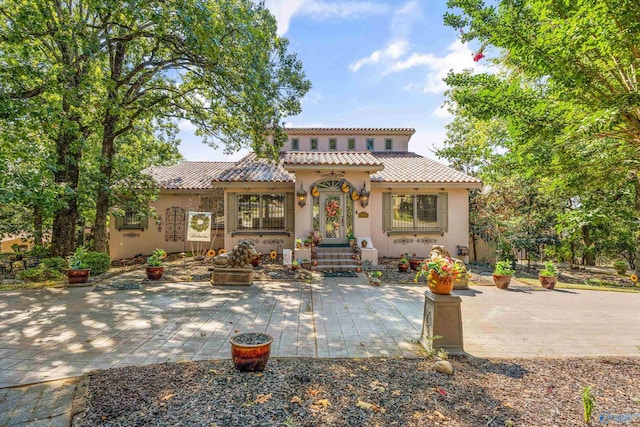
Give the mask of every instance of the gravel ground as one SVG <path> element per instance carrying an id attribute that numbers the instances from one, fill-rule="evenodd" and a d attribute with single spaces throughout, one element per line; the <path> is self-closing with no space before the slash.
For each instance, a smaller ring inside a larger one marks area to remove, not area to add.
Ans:
<path id="1" fill-rule="evenodd" d="M 229 360 L 163 364 L 96 371 L 87 375 L 86 411 L 77 425 L 223 426 L 521 426 L 584 426 L 582 392 L 586 386 L 591 386 L 595 402 L 591 423 L 599 425 L 640 425 L 640 358 L 526 359 L 481 359 L 469 357 L 450 357 L 456 372 L 451 376 L 434 372 L 432 359 L 271 359 L 264 373 L 242 373 L 235 370 Z"/>

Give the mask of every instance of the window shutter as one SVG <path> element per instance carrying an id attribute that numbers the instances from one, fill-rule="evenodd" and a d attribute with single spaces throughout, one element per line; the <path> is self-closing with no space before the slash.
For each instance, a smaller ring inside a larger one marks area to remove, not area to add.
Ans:
<path id="1" fill-rule="evenodd" d="M 438 199 L 438 219 L 439 227 L 441 232 L 448 232 L 448 193 L 440 193 Z"/>
<path id="2" fill-rule="evenodd" d="M 383 231 L 391 231 L 392 215 L 392 200 L 391 193 L 382 193 L 383 217 Z"/>
<path id="3" fill-rule="evenodd" d="M 237 230 L 237 221 L 238 217 L 237 212 L 237 193 L 227 193 L 227 211 L 225 216 L 226 232 L 231 232 Z"/>
<path id="4" fill-rule="evenodd" d="M 115 216 L 115 227 L 117 230 L 121 230 L 123 228 L 124 218 L 121 216 Z"/>
<path id="5" fill-rule="evenodd" d="M 285 227 L 287 231 L 293 231 L 295 223 L 294 214 L 295 201 L 295 197 L 293 193 L 286 193 L 285 198 L 286 213 L 285 220 Z"/>

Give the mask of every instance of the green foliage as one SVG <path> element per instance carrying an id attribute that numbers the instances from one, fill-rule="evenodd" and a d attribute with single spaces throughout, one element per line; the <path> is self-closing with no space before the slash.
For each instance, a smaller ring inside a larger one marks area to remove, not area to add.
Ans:
<path id="1" fill-rule="evenodd" d="M 108 271 L 110 266 L 110 259 L 108 254 L 99 252 L 95 252 L 89 251 L 84 255 L 84 261 L 88 267 L 86 267 L 91 269 L 92 275 L 97 275 L 102 274 Z"/>
<path id="2" fill-rule="evenodd" d="M 26 270 L 20 271 L 17 276 L 19 280 L 27 280 L 33 282 L 55 281 L 59 281 L 63 279 L 63 274 L 56 269 L 49 268 L 44 265 L 42 265 L 34 268 L 30 268 Z"/>
<path id="3" fill-rule="evenodd" d="M 88 269 L 89 267 L 86 261 L 87 251 L 86 247 L 80 246 L 75 251 L 73 255 L 68 258 L 68 264 L 70 269 L 77 270 Z"/>
<path id="4" fill-rule="evenodd" d="M 447 360 L 449 355 L 448 351 L 446 349 L 442 348 L 439 348 L 437 352 L 437 358 L 441 360 Z"/>
<path id="5" fill-rule="evenodd" d="M 513 276 L 515 272 L 511 267 L 511 262 L 509 261 L 498 261 L 496 264 L 494 269 L 493 274 L 497 275 L 506 276 Z"/>
<path id="6" fill-rule="evenodd" d="M 540 271 L 539 275 L 545 277 L 555 277 L 558 275 L 558 271 L 553 261 L 548 261 L 543 265 L 545 265 L 544 269 Z"/>
<path id="7" fill-rule="evenodd" d="M 67 261 L 60 257 L 54 257 L 50 258 L 46 258 L 41 260 L 41 264 L 47 268 L 53 270 L 55 270 L 60 272 L 64 272 L 68 267 Z"/>
<path id="8" fill-rule="evenodd" d="M 49 248 L 45 247 L 41 245 L 35 245 L 31 250 L 29 254 L 30 255 L 34 257 L 40 258 L 44 258 L 49 256 Z"/>
<path id="9" fill-rule="evenodd" d="M 166 252 L 162 249 L 158 249 L 158 248 L 154 250 L 154 251 L 151 255 L 151 256 L 147 258 L 147 265 L 153 267 L 157 267 L 162 266 L 163 262 L 162 260 L 167 256 Z"/>
<path id="10" fill-rule="evenodd" d="M 584 412 L 583 414 L 585 423 L 589 423 L 591 419 L 594 406 L 595 406 L 595 398 L 591 392 L 591 386 L 588 386 L 583 389 L 582 395 L 582 399 Z"/>

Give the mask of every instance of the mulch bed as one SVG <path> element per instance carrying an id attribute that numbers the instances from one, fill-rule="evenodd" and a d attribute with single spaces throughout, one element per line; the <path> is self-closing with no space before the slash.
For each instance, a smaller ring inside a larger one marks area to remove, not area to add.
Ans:
<path id="1" fill-rule="evenodd" d="M 263 373 L 242 373 L 235 370 L 230 360 L 174 363 L 112 369 L 89 373 L 86 394 L 86 410 L 78 425 L 233 426 L 427 426 L 433 425 L 454 426 L 579 426 L 584 425 L 582 395 L 584 388 L 589 385 L 596 400 L 592 420 L 601 425 L 612 420 L 631 419 L 631 424 L 640 422 L 640 359 L 615 357 L 551 359 L 482 359 L 470 357 L 450 357 L 456 372 L 451 376 L 434 372 L 432 359 L 298 359 L 272 358 Z"/>

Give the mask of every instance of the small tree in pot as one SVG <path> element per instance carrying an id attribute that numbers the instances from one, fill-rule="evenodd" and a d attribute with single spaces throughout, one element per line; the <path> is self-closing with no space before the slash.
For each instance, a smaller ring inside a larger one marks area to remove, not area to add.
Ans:
<path id="1" fill-rule="evenodd" d="M 164 269 L 162 260 L 167 256 L 166 252 L 162 249 L 156 249 L 152 254 L 147 260 L 146 272 L 148 280 L 160 280 L 162 277 Z"/>
<path id="2" fill-rule="evenodd" d="M 545 262 L 545 267 L 539 274 L 539 279 L 540 283 L 544 288 L 549 289 L 554 289 L 557 282 L 558 271 L 553 262 L 550 261 Z"/>
<path id="3" fill-rule="evenodd" d="M 511 266 L 511 261 L 498 261 L 493 272 L 493 279 L 494 283 L 498 288 L 503 289 L 507 289 L 511 278 L 515 272 Z"/>

